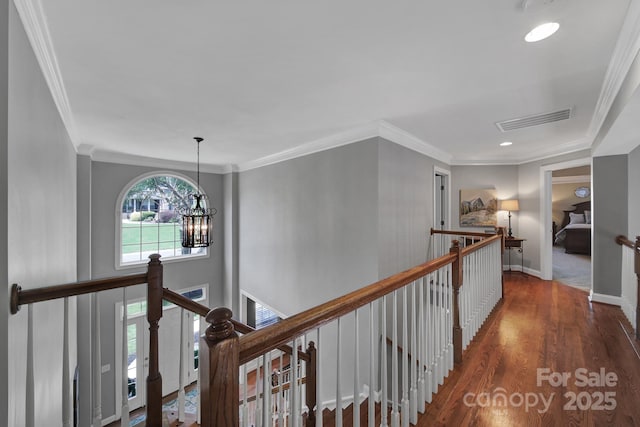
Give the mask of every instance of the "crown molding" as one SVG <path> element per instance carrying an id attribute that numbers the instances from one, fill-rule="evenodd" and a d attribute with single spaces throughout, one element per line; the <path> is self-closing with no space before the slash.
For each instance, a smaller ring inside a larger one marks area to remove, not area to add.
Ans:
<path id="1" fill-rule="evenodd" d="M 72 143 L 76 148 L 80 143 L 80 139 L 56 56 L 44 11 L 40 0 L 13 0 L 24 28 L 51 94 Z"/>
<path id="2" fill-rule="evenodd" d="M 397 127 L 383 120 L 378 120 L 378 136 L 417 152 L 428 156 L 432 158 L 448 164 L 452 163 L 452 155 L 428 143 L 404 130 Z"/>
<path id="3" fill-rule="evenodd" d="M 190 171 L 196 171 L 196 163 L 190 162 L 186 162 L 155 158 L 100 150 L 91 150 L 90 155 L 92 160 L 102 162 L 121 164 L 137 166 L 168 169 Z M 206 164 L 200 163 L 200 172 L 222 174 L 233 172 L 233 167 L 229 165 L 225 166 Z"/>
<path id="4" fill-rule="evenodd" d="M 327 150 L 377 137 L 385 139 L 448 164 L 451 162 L 452 156 L 415 136 L 383 120 L 379 120 L 309 142 L 302 145 L 254 160 L 237 165 L 237 171 L 246 171 Z"/>
<path id="5" fill-rule="evenodd" d="M 590 141 L 588 137 L 583 137 L 583 138 L 560 145 L 548 150 L 537 152 L 535 156 L 526 158 L 516 157 L 509 158 L 481 160 L 475 159 L 453 159 L 450 165 L 461 166 L 488 166 L 511 165 L 521 165 L 537 161 L 545 160 L 551 158 L 563 155 L 571 154 L 580 151 L 590 149 Z"/>
<path id="6" fill-rule="evenodd" d="M 633 62 L 640 49 L 640 2 L 634 0 L 630 0 L 630 2 L 623 25 L 621 30 L 612 55 L 594 112 L 587 135 L 593 143 L 605 120 L 619 92 Z"/>
<path id="7" fill-rule="evenodd" d="M 361 141 L 378 136 L 377 126 L 374 122 L 365 125 L 357 127 L 325 137 L 288 149 L 250 161 L 237 165 L 238 171 L 245 171 L 273 164 L 338 147 Z"/>

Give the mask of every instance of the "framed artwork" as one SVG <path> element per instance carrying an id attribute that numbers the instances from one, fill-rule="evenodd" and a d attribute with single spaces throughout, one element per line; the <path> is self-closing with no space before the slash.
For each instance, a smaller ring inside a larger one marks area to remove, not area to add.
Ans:
<path id="1" fill-rule="evenodd" d="M 460 189 L 460 227 L 476 227 L 491 226 L 495 227 L 497 224 L 497 209 L 498 211 L 497 193 L 495 189 Z"/>

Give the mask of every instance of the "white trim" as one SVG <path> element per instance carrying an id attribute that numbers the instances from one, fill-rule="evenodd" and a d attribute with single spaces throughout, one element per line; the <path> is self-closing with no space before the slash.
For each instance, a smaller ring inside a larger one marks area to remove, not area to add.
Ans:
<path id="1" fill-rule="evenodd" d="M 445 229 L 450 230 L 451 228 L 451 209 L 452 205 L 451 198 L 451 171 L 448 169 L 442 168 L 434 164 L 433 173 L 433 178 L 434 182 L 433 186 L 434 192 L 433 199 L 433 220 L 434 228 L 438 228 L 440 224 L 435 224 L 435 222 L 437 215 L 435 211 L 436 207 L 435 199 L 436 195 L 435 194 L 438 190 L 436 187 L 435 175 L 441 175 L 446 176 L 447 181 L 446 188 L 446 220 L 444 225 Z"/>
<path id="2" fill-rule="evenodd" d="M 152 167 L 154 168 L 173 169 L 185 171 L 196 171 L 197 167 L 196 162 L 186 162 L 155 158 L 143 156 L 99 150 L 90 145 L 82 144 L 77 148 L 78 154 L 85 154 L 91 156 L 92 161 L 112 163 L 128 165 Z M 234 168 L 230 165 L 225 166 L 206 164 L 200 163 L 200 172 L 222 174 L 232 172 Z"/>
<path id="3" fill-rule="evenodd" d="M 117 419 L 116 415 L 112 415 L 112 416 L 105 418 L 102 419 L 101 424 L 103 426 L 105 426 L 115 421 L 120 418 L 118 417 Z"/>
<path id="4" fill-rule="evenodd" d="M 288 149 L 237 165 L 238 171 L 245 171 L 258 168 L 265 166 L 274 164 L 338 147 L 365 140 L 379 136 L 377 127 L 375 123 L 369 123 L 369 124 L 353 128 L 340 133 L 335 134 L 302 144 L 298 146 Z"/>
<path id="5" fill-rule="evenodd" d="M 246 308 L 246 299 L 247 297 L 258 303 L 263 306 L 268 308 L 268 309 L 276 314 L 282 319 L 289 317 L 289 316 L 278 310 L 273 308 L 272 306 L 263 302 L 263 301 L 249 293 L 243 290 L 240 290 L 241 304 L 242 309 L 240 315 L 240 321 L 246 324 L 246 313 L 244 312 Z"/>
<path id="6" fill-rule="evenodd" d="M 587 134 L 593 141 L 600 130 L 616 98 L 634 60 L 640 48 L 640 6 L 638 1 L 631 1 L 628 9 L 625 15 L 625 19 L 613 52 L 605 77 L 602 87 Z"/>
<path id="7" fill-rule="evenodd" d="M 623 312 L 633 327 L 636 328 L 636 308 L 634 304 L 630 302 L 630 300 L 623 294 L 620 298 L 621 304 L 621 308 Z"/>
<path id="8" fill-rule="evenodd" d="M 514 157 L 506 158 L 481 160 L 465 159 L 453 159 L 450 165 L 468 166 L 475 165 L 484 166 L 517 165 L 521 165 L 554 157 L 573 153 L 589 149 L 591 148 L 591 140 L 587 138 L 581 138 L 581 139 L 562 144 L 551 149 L 544 151 L 536 150 L 534 157 L 520 158 Z"/>
<path id="9" fill-rule="evenodd" d="M 178 172 L 172 171 L 166 171 L 160 170 L 145 173 L 134 178 L 125 185 L 120 192 L 116 200 L 115 207 L 115 245 L 114 249 L 115 253 L 115 270 L 121 270 L 135 268 L 139 268 L 147 264 L 148 260 L 141 260 L 138 262 L 122 263 L 121 258 L 121 227 L 122 203 L 125 196 L 133 185 L 140 181 L 152 176 L 172 176 L 185 181 L 190 184 L 195 189 L 197 186 L 196 182 L 191 178 Z M 210 252 L 209 248 L 205 248 L 205 253 L 201 254 L 194 254 L 162 258 L 162 263 L 185 261 L 210 257 Z M 208 206 L 208 198 L 205 192 L 200 189 L 204 195 L 205 207 Z"/>
<path id="10" fill-rule="evenodd" d="M 245 171 L 282 162 L 300 157 L 377 137 L 383 138 L 412 150 L 448 164 L 452 161 L 452 157 L 450 154 L 383 120 L 380 120 L 352 128 L 342 132 L 331 135 L 276 153 L 236 165 L 237 171 Z"/>
<path id="11" fill-rule="evenodd" d="M 573 183 L 577 184 L 578 183 L 590 183 L 591 181 L 591 176 L 589 175 L 576 175 L 578 176 L 573 176 L 553 177 L 552 175 L 552 183 L 554 184 Z"/>
<path id="12" fill-rule="evenodd" d="M 81 143 L 80 138 L 67 94 L 48 26 L 46 16 L 40 0 L 13 0 L 33 50 L 65 127 L 71 141 L 76 148 Z"/>
<path id="13" fill-rule="evenodd" d="M 552 232 L 551 203 L 552 197 L 551 193 L 552 189 L 552 171 L 587 165 L 592 166 L 592 159 L 589 157 L 540 166 L 540 227 L 540 278 L 544 280 L 552 280 L 552 242 L 550 237 Z M 593 277 L 593 262 L 591 266 L 592 270 L 591 273 Z M 593 232 L 592 234 L 592 248 L 593 246 Z"/>
<path id="14" fill-rule="evenodd" d="M 452 160 L 452 155 L 434 146 L 410 133 L 383 120 L 379 120 L 378 123 L 378 136 L 417 152 L 423 154 L 447 164 L 450 164 Z"/>
<path id="15" fill-rule="evenodd" d="M 622 301 L 621 297 L 613 296 L 604 294 L 594 293 L 592 289 L 590 294 L 589 299 L 592 302 L 602 303 L 616 306 L 621 307 L 622 305 Z"/>

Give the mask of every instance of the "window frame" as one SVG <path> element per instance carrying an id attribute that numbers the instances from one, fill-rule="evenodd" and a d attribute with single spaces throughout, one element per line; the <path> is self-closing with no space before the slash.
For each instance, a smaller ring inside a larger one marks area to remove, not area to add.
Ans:
<path id="1" fill-rule="evenodd" d="M 115 269 L 118 270 L 137 268 L 148 264 L 148 259 L 143 259 L 138 261 L 126 262 L 122 262 L 122 211 L 124 199 L 132 187 L 139 182 L 154 176 L 162 176 L 173 177 L 184 181 L 191 185 L 197 191 L 197 183 L 191 178 L 179 172 L 163 170 L 159 170 L 142 174 L 129 181 L 121 190 L 116 200 L 115 207 Z M 164 263 L 183 262 L 198 259 L 210 258 L 210 247 L 204 247 L 202 253 L 165 257 L 161 257 L 161 261 Z M 204 195 L 203 200 L 206 207 L 210 207 L 208 202 L 209 200 L 205 192 L 200 187 L 200 193 Z"/>

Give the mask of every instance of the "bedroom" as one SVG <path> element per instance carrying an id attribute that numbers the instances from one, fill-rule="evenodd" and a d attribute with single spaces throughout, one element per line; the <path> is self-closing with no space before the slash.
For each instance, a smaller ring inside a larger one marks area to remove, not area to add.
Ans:
<path id="1" fill-rule="evenodd" d="M 591 271 L 591 169 L 589 165 L 554 171 L 552 177 L 552 207 L 553 229 L 553 279 L 569 285 L 590 291 L 592 282 Z"/>

